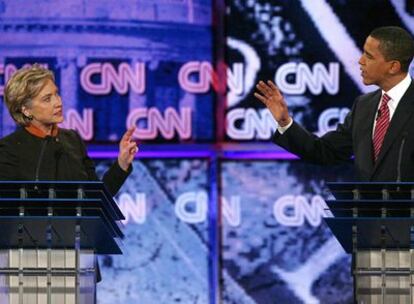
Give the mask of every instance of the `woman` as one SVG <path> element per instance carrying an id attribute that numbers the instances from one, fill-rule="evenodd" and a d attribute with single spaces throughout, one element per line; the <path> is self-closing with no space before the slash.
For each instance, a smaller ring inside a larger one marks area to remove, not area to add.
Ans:
<path id="1" fill-rule="evenodd" d="M 55 84 L 53 72 L 36 64 L 31 67 L 18 70 L 7 83 L 4 92 L 4 99 L 11 116 L 20 127 L 13 133 L 0 140 L 0 180 L 57 180 L 90 181 L 98 180 L 93 161 L 88 157 L 85 146 L 79 135 L 74 131 L 57 127 L 63 120 L 62 102 Z M 118 191 L 132 170 L 131 164 L 138 149 L 137 144 L 131 139 L 135 128 L 131 128 L 123 136 L 120 142 L 120 150 L 118 158 L 104 175 L 103 182 L 113 197 Z M 97 264 L 97 281 L 101 280 L 100 272 Z"/>
<path id="2" fill-rule="evenodd" d="M 83 141 L 75 131 L 57 127 L 63 120 L 62 102 L 56 86 L 53 72 L 36 64 L 31 67 L 18 70 L 7 83 L 4 92 L 4 99 L 11 116 L 20 127 L 13 133 L 0 140 L 0 180 L 68 180 L 79 181 L 98 180 L 93 162 L 88 156 Z M 138 149 L 137 144 L 131 139 L 135 128 L 131 128 L 125 133 L 120 142 L 120 151 L 117 160 L 105 174 L 103 178 L 103 182 L 112 195 L 116 194 L 132 170 L 131 164 Z"/>

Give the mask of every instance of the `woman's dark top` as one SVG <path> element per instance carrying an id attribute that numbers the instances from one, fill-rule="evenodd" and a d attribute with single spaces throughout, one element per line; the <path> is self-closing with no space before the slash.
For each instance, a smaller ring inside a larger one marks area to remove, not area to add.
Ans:
<path id="1" fill-rule="evenodd" d="M 57 137 L 46 136 L 44 139 L 33 135 L 23 128 L 19 128 L 18 130 L 0 140 L 0 180 L 8 180 L 12 181 L 25 180 L 43 181 L 48 180 L 75 181 L 94 181 L 99 180 L 96 174 L 93 161 L 88 157 L 85 146 L 78 133 L 72 130 L 64 129 L 59 129 Z M 109 191 L 114 197 L 132 170 L 131 165 L 127 173 L 121 169 L 117 161 L 115 161 L 105 174 L 102 180 Z"/>

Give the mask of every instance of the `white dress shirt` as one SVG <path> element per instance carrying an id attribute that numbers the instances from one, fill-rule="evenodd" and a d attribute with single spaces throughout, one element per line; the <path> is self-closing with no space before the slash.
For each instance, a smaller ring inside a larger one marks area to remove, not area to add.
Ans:
<path id="1" fill-rule="evenodd" d="M 403 96 L 408 89 L 411 83 L 411 78 L 409 74 L 407 74 L 407 76 L 399 83 L 392 88 L 387 92 L 386 92 L 382 90 L 381 99 L 379 99 L 382 100 L 382 95 L 387 94 L 390 98 L 390 99 L 387 104 L 390 114 L 390 122 L 400 101 Z M 381 102 L 379 102 L 378 107 L 374 121 L 373 132 L 374 132 L 376 124 L 379 109 L 381 105 Z"/>

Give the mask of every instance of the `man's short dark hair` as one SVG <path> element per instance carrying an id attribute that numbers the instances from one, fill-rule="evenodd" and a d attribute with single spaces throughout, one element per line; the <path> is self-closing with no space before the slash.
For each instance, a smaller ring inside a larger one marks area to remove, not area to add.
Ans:
<path id="1" fill-rule="evenodd" d="M 394 26 L 388 26 L 384 27 L 380 27 L 373 30 L 369 35 L 380 42 L 379 49 L 382 54 L 387 61 L 392 60 L 396 60 L 400 62 L 402 71 L 407 72 L 414 55 L 414 41 L 411 35 L 405 30 L 400 27 Z"/>

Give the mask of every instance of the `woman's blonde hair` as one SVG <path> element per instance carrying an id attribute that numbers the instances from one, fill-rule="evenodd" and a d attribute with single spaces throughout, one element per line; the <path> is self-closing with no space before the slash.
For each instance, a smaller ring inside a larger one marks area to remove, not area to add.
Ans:
<path id="1" fill-rule="evenodd" d="M 22 126 L 26 126 L 30 123 L 31 117 L 25 116 L 22 111 L 22 106 L 30 106 L 32 99 L 38 95 L 43 88 L 48 79 L 54 82 L 55 80 L 53 72 L 45 68 L 38 64 L 31 65 L 33 66 L 18 69 L 8 81 L 4 90 L 4 99 L 10 114 L 17 124 Z"/>

